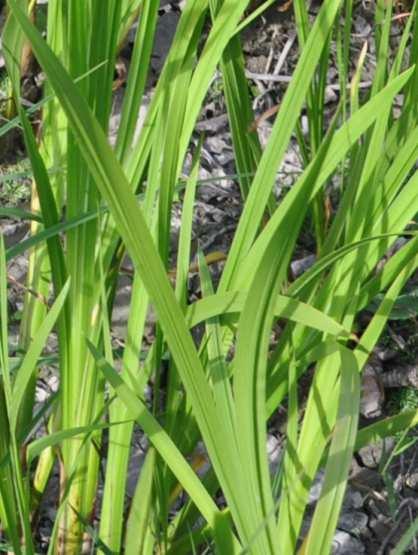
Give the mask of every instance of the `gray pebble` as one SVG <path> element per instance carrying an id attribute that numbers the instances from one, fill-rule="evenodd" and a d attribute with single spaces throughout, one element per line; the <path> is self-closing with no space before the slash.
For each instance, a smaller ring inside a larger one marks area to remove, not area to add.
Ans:
<path id="1" fill-rule="evenodd" d="M 346 532 L 341 530 L 337 530 L 333 540 L 332 549 L 332 555 L 352 555 L 365 553 L 365 548 L 363 544 L 357 539 Z"/>

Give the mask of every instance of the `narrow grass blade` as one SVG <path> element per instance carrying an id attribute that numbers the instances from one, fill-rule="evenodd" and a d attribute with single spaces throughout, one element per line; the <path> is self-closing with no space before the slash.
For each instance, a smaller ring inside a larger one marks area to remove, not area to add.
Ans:
<path id="1" fill-rule="evenodd" d="M 229 426 L 231 430 L 231 434 L 234 438 L 236 432 L 235 423 L 235 408 L 234 403 L 227 365 L 222 350 L 222 336 L 220 322 L 219 318 L 215 316 L 207 320 L 205 324 L 207 339 L 206 350 L 208 358 L 208 362 L 207 366 L 217 408 L 221 414 L 225 426 Z M 201 287 L 203 298 L 213 294 L 213 286 L 210 273 L 202 252 L 199 248 L 198 254 L 199 268 Z"/>
<path id="2" fill-rule="evenodd" d="M 42 222 L 42 218 L 40 215 L 15 207 L 0 207 L 0 218 L 6 218 L 24 220 L 30 220 L 40 222 Z"/>
<path id="3" fill-rule="evenodd" d="M 142 555 L 150 516 L 154 478 L 154 468 L 156 460 L 156 451 L 152 448 L 150 448 L 145 458 L 135 490 L 130 509 L 126 527 L 125 540 L 125 551 L 126 555 Z"/>
<path id="4" fill-rule="evenodd" d="M 418 423 L 418 409 L 416 410 L 406 411 L 391 417 L 388 417 L 376 423 L 361 429 L 358 432 L 356 440 L 355 449 L 357 451 L 363 447 L 372 443 L 376 443 L 380 440 L 394 435 L 405 430 L 414 428 Z"/>
<path id="5" fill-rule="evenodd" d="M 187 183 L 182 208 L 182 214 L 177 257 L 176 285 L 175 288 L 176 295 L 181 305 L 185 308 L 187 303 L 187 286 L 189 274 L 189 270 L 192 238 L 193 212 L 197 187 L 202 141 L 201 140 L 194 156 L 190 176 Z"/>
<path id="6" fill-rule="evenodd" d="M 274 316 L 277 318 L 284 318 L 332 335 L 349 335 L 349 331 L 342 326 L 337 322 L 325 314 L 313 307 L 294 298 L 278 295 L 276 301 L 274 308 Z M 188 308 L 186 314 L 187 321 L 189 326 L 193 327 L 204 321 L 218 316 L 222 317 L 231 314 L 239 314 L 243 309 L 246 301 L 247 293 L 243 292 L 233 292 L 229 293 L 211 295 L 193 303 Z"/>
<path id="7" fill-rule="evenodd" d="M 70 282 L 69 279 L 62 289 L 59 295 L 43 321 L 26 354 L 18 371 L 14 382 L 12 396 L 12 403 L 10 409 L 10 414 L 11 426 L 14 431 L 17 423 L 17 418 L 20 407 L 25 394 L 27 385 L 36 368 L 37 361 L 45 345 L 47 339 L 61 312 L 69 290 Z"/>
<path id="8" fill-rule="evenodd" d="M 124 97 L 121 119 L 118 132 L 116 151 L 118 158 L 123 161 L 128 155 L 133 143 L 136 128 L 137 118 L 133 116 L 138 113 L 141 101 L 143 96 L 148 75 L 148 71 L 157 19 L 159 4 L 159 0 L 143 0 L 141 8 L 141 12 L 132 55 L 126 91 Z"/>
<path id="9" fill-rule="evenodd" d="M 236 553 L 234 546 L 234 541 L 229 515 L 223 513 L 219 513 L 215 520 L 214 536 L 215 538 L 216 551 L 217 555 L 227 555 Z"/>
<path id="10" fill-rule="evenodd" d="M 300 553 L 308 554 L 329 553 L 341 507 L 351 464 L 357 431 L 360 400 L 360 383 L 359 370 L 355 356 L 349 350 L 341 349 L 341 376 L 340 397 L 337 418 L 329 451 L 321 495 L 316 508 L 307 540 Z"/>
<path id="11" fill-rule="evenodd" d="M 95 431 L 109 428 L 113 426 L 119 426 L 124 424 L 128 421 L 123 421 L 119 422 L 115 422 L 109 423 L 107 422 L 76 427 L 54 432 L 48 435 L 32 441 L 28 446 L 26 454 L 27 464 L 30 465 L 34 460 L 37 457 L 46 449 L 50 447 L 54 447 L 62 443 L 65 439 L 77 437 L 77 436 L 84 437 L 88 434 L 90 434 Z"/>

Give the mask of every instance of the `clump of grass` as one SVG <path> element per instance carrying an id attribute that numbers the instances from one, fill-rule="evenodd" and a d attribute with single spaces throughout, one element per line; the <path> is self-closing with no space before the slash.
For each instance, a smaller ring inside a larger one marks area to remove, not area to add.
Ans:
<path id="1" fill-rule="evenodd" d="M 417 78 L 418 28 L 415 3 L 393 61 L 388 58 L 393 3 L 379 0 L 376 13 L 377 68 L 368 96 L 360 99 L 358 85 L 363 65 L 359 61 L 348 90 L 329 125 L 324 116 L 324 93 L 332 32 L 343 10 L 346 14 L 338 61 L 344 92 L 349 80 L 348 57 L 352 1 L 325 1 L 312 25 L 304 1 L 294 0 L 300 55 L 264 151 L 252 126 L 253 118 L 238 29 L 245 25 L 246 0 L 187 1 L 139 137 L 135 139 L 137 116 L 147 80 L 159 2 L 130 0 L 48 2 L 46 41 L 27 16 L 25 3 L 9 0 L 10 15 L 3 37 L 9 74 L 34 178 L 31 206 L 32 239 L 6 252 L 0 240 L 0 363 L 2 370 L 0 397 L 0 520 L 6 537 L 16 553 L 35 553 L 32 515 L 38 508 L 57 460 L 60 468 L 60 492 L 49 552 L 81 553 L 83 542 L 102 553 L 191 553 L 208 544 L 220 553 L 294 554 L 301 540 L 303 553 L 329 553 L 342 502 L 353 452 L 366 443 L 412 427 L 417 421 L 418 411 L 409 411 L 358 432 L 360 375 L 385 326 L 395 301 L 418 264 L 418 237 L 407 229 L 418 208 L 416 161 L 418 139 Z M 185 191 L 174 288 L 168 266 L 171 234 L 170 219 L 176 188 L 199 113 L 217 67 L 221 76 L 244 207 L 216 289 L 208 265 L 211 253 L 198 254 L 202 300 L 187 304 L 192 222 L 199 164 L 198 147 Z M 8 356 L 7 261 L 30 246 L 27 296 L 22 319 L 18 357 Z M 20 52 L 29 43 L 46 77 L 40 138 L 36 137 L 27 113 L 20 104 Z M 140 17 L 115 148 L 108 141 L 115 59 L 122 41 L 139 11 Z M 118 275 L 126 253 L 135 265 L 124 352 L 114 351 L 110 322 Z M 59 395 L 52 397 L 38 414 L 34 394 L 43 348 L 53 327 L 58 335 Z M 288 417 L 281 475 L 271 483 L 266 446 L 268 420 L 287 398 Z M 272 194 L 276 176 L 292 136 L 298 137 L 306 166 L 292 188 L 277 203 Z M 288 271 L 303 225 L 310 218 L 313 222 L 317 260 L 307 272 L 289 284 Z M 132 433 L 137 425 L 150 442 L 125 519 L 126 487 Z M 311 483 L 320 466 L 326 467 L 324 484 L 307 537 L 299 537 Z M 380 292 L 384 296 L 361 336 L 354 334 L 357 316 Z M 315 364 L 315 371 L 303 415 L 298 404 L 298 380 Z M 327 213 L 328 182 L 341 172 L 341 194 L 334 212 Z M 376 266 L 400 234 L 408 233 L 409 241 L 376 274 Z M 143 339 L 150 308 L 157 319 L 150 349 Z M 300 115 L 306 105 L 310 131 L 305 139 L 300 132 Z M 278 319 L 287 322 L 272 350 L 271 332 Z M 36 439 L 33 434 L 41 418 L 48 421 L 45 436 Z M 402 93 L 404 99 L 399 117 L 393 118 L 393 100 Z M 204 337 L 198 342 L 190 330 L 204 324 Z"/>

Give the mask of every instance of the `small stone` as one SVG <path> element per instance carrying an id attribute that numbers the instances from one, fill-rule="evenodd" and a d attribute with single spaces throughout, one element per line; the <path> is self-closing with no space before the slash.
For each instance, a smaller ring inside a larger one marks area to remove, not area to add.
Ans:
<path id="1" fill-rule="evenodd" d="M 35 399 L 37 403 L 42 403 L 46 401 L 50 397 L 52 393 L 57 393 L 59 386 L 59 381 L 58 377 L 54 375 L 50 375 L 44 379 L 44 383 L 40 382 L 37 384 L 35 394 Z"/>
<path id="2" fill-rule="evenodd" d="M 343 512 L 340 516 L 338 524 L 338 528 L 342 530 L 350 533 L 356 535 L 360 535 L 367 527 L 368 520 L 368 516 L 364 512 L 358 511 L 346 511 L 348 512 Z"/>
<path id="3" fill-rule="evenodd" d="M 37 386 L 36 388 L 35 397 L 35 401 L 38 403 L 43 403 L 48 399 L 50 395 L 49 392 L 45 389 L 41 387 Z"/>
<path id="4" fill-rule="evenodd" d="M 378 465 L 378 460 L 376 460 L 376 456 L 375 455 L 376 453 L 373 445 L 368 445 L 360 449 L 359 454 L 364 465 L 369 468 L 376 468 Z"/>
<path id="5" fill-rule="evenodd" d="M 360 405 L 360 413 L 366 418 L 374 418 L 381 415 L 382 411 L 382 406 L 384 399 L 384 394 L 382 385 L 381 385 L 379 377 L 374 367 L 367 365 L 363 373 L 361 388 L 362 386 Z"/>
<path id="6" fill-rule="evenodd" d="M 303 274 L 307 270 L 315 263 L 316 259 L 316 255 L 309 255 L 305 257 L 291 262 L 291 270 L 294 277 L 296 278 Z"/>
<path id="7" fill-rule="evenodd" d="M 369 526 L 372 531 L 374 535 L 378 540 L 380 542 L 384 541 L 391 529 L 390 519 L 378 518 L 370 519 Z"/>
<path id="8" fill-rule="evenodd" d="M 268 120 L 264 120 L 258 127 L 258 134 L 260 141 L 261 145 L 264 147 L 268 144 L 271 134 L 272 128 L 272 124 Z"/>
<path id="9" fill-rule="evenodd" d="M 418 491 L 418 472 L 415 472 L 407 477 L 406 480 L 406 485 L 410 488 L 414 490 Z"/>
<path id="10" fill-rule="evenodd" d="M 127 330 L 126 327 L 130 309 L 130 305 L 131 285 L 123 285 L 118 287 L 115 298 L 115 301 L 112 314 L 112 331 L 116 338 L 123 340 L 125 339 Z"/>
<path id="11" fill-rule="evenodd" d="M 359 15 L 356 19 L 355 18 L 354 25 L 355 33 L 359 36 L 364 37 L 369 35 L 371 31 L 371 28 L 365 18 Z"/>
<path id="12" fill-rule="evenodd" d="M 328 86 L 325 90 L 325 96 L 324 103 L 327 104 L 328 104 L 339 101 L 338 100 L 338 96 L 336 92 L 335 92 L 333 88 Z"/>
<path id="13" fill-rule="evenodd" d="M 347 510 L 348 509 L 358 509 L 362 507 L 363 505 L 363 497 L 361 493 L 357 491 L 351 489 L 347 489 L 344 499 L 343 504 L 343 509 Z"/>
<path id="14" fill-rule="evenodd" d="M 375 355 L 377 356 L 378 360 L 382 362 L 386 362 L 395 359 L 398 355 L 397 351 L 386 348 L 381 347 L 377 346 L 374 350 Z"/>
<path id="15" fill-rule="evenodd" d="M 55 393 L 58 391 L 59 385 L 59 380 L 58 376 L 54 375 L 51 375 L 48 379 L 48 385 L 53 393 Z"/>
<path id="16" fill-rule="evenodd" d="M 385 440 L 385 446 L 383 441 L 373 444 L 368 445 L 364 447 L 359 450 L 359 454 L 361 458 L 364 465 L 369 468 L 377 468 L 380 462 L 383 453 L 390 451 L 393 446 L 393 438 L 389 438 Z"/>
<path id="17" fill-rule="evenodd" d="M 223 167 L 227 166 L 229 164 L 233 163 L 235 158 L 233 152 L 231 151 L 223 151 L 222 153 L 215 156 L 217 162 Z"/>
<path id="18" fill-rule="evenodd" d="M 306 136 L 309 134 L 309 121 L 307 116 L 306 115 L 302 115 L 301 120 L 301 126 L 303 135 Z"/>
<path id="19" fill-rule="evenodd" d="M 2 233 L 4 237 L 5 243 L 6 248 L 10 247 L 20 242 L 25 236 L 29 229 L 29 225 L 25 222 L 7 222 L 4 224 L 2 224 Z"/>
<path id="20" fill-rule="evenodd" d="M 384 520 L 389 518 L 388 512 L 389 510 L 387 502 L 382 495 L 381 497 L 378 493 L 378 497 L 374 498 L 371 496 L 367 498 L 367 502 L 365 505 L 365 509 L 368 514 L 378 520 Z M 368 527 L 372 528 L 372 524 L 370 522 Z"/>
<path id="21" fill-rule="evenodd" d="M 352 555 L 365 553 L 365 548 L 361 542 L 357 539 L 346 532 L 341 530 L 337 530 L 333 540 L 332 549 L 332 555 Z"/>
<path id="22" fill-rule="evenodd" d="M 277 470 L 278 465 L 280 460 L 282 450 L 279 439 L 275 435 L 269 434 L 267 441 L 267 448 L 269 464 L 271 474 L 274 475 Z"/>
<path id="23" fill-rule="evenodd" d="M 220 154 L 225 150 L 230 150 L 230 148 L 224 140 L 218 137 L 214 136 L 213 137 L 209 137 L 206 139 L 206 143 L 210 151 L 215 154 Z"/>
<path id="24" fill-rule="evenodd" d="M 315 478 L 310 490 L 308 503 L 310 504 L 315 503 L 319 499 L 321 492 L 325 474 L 324 470 L 320 470 Z"/>
<path id="25" fill-rule="evenodd" d="M 247 62 L 247 70 L 251 72 L 256 73 L 262 74 L 266 71 L 265 70 L 268 60 L 267 56 L 262 55 L 260 56 L 254 56 L 248 57 Z"/>

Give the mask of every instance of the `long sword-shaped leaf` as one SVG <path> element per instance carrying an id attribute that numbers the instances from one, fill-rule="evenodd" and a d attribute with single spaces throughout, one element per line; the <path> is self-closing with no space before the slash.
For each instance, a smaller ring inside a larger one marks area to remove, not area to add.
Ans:
<path id="1" fill-rule="evenodd" d="M 274 316 L 278 318 L 285 318 L 302 324 L 332 335 L 349 335 L 348 331 L 336 321 L 309 305 L 290 297 L 278 295 L 274 307 Z M 192 327 L 208 319 L 229 314 L 237 314 L 241 312 L 245 304 L 247 293 L 241 292 L 230 292 L 230 293 L 211 295 L 200 300 L 190 305 L 187 310 L 186 317 L 190 327 Z"/>
<path id="2" fill-rule="evenodd" d="M 342 503 L 351 462 L 356 437 L 360 399 L 360 380 L 358 364 L 354 355 L 351 351 L 342 348 L 340 352 L 341 356 L 341 376 L 340 398 L 337 419 L 329 452 L 324 481 L 321 492 L 321 496 L 315 511 L 306 546 L 302 549 L 302 553 L 307 554 L 328 553 L 338 519 L 339 513 Z"/>
<path id="3" fill-rule="evenodd" d="M 146 538 L 146 531 L 148 526 L 148 522 L 150 517 L 154 476 L 154 470 L 156 458 L 156 450 L 151 448 L 147 453 L 135 491 L 130 509 L 129 516 L 127 522 L 125 538 L 125 551 L 126 555 L 142 555 Z"/>
<path id="4" fill-rule="evenodd" d="M 411 410 L 386 418 L 375 423 L 360 430 L 357 435 L 355 447 L 356 452 L 364 446 L 372 443 L 376 443 L 380 440 L 390 436 L 392 436 L 407 429 L 411 429 L 417 425 L 418 425 L 418 410 Z"/>
<path id="5" fill-rule="evenodd" d="M 324 162 L 335 129 L 336 119 L 335 117 L 325 140 L 321 146 L 294 203 L 288 209 L 282 223 L 271 236 L 254 275 L 238 325 L 236 353 L 234 361 L 234 390 L 236 402 L 236 418 L 240 452 L 250 492 L 253 496 L 253 502 L 259 504 L 258 524 L 266 523 L 257 540 L 270 546 L 272 553 L 277 552 L 278 546 L 274 504 L 272 496 L 266 449 L 266 376 L 268 352 L 276 297 L 284 280 L 299 230 L 304 218 L 307 206 L 307 200 Z M 260 549 L 255 544 L 254 549 Z"/>

